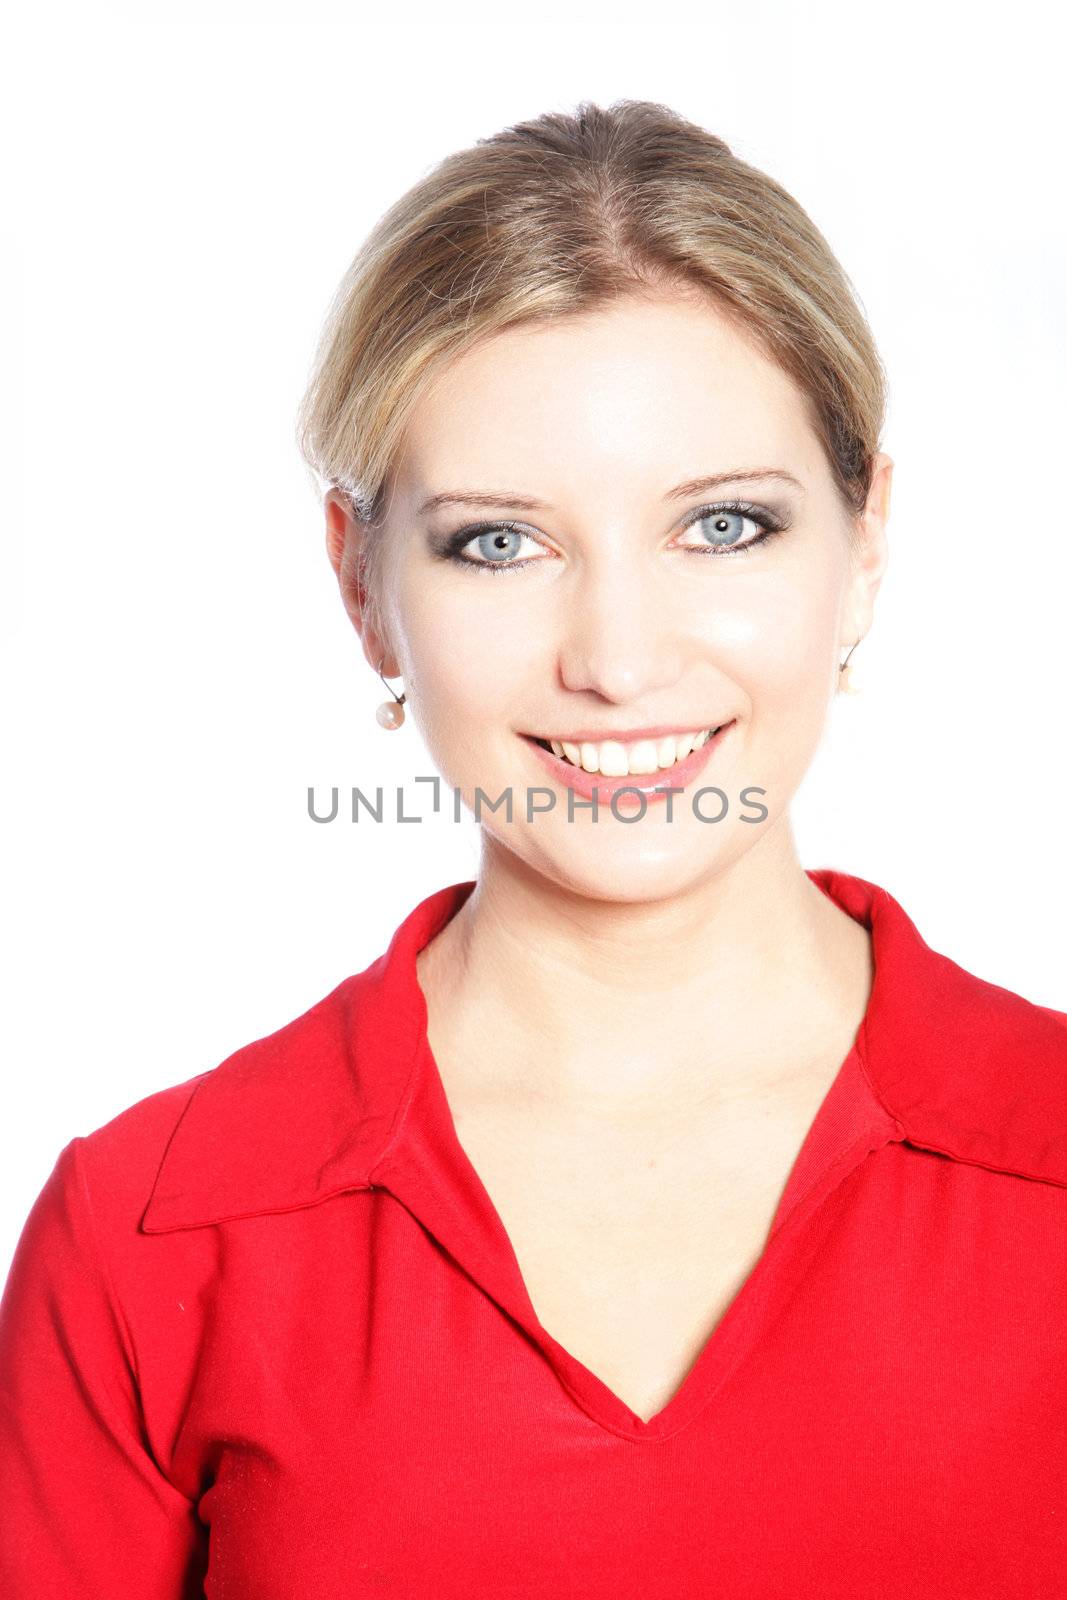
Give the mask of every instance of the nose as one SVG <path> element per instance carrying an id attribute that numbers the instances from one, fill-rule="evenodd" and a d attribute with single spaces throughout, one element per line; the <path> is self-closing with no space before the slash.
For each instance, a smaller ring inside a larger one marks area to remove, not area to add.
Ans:
<path id="1" fill-rule="evenodd" d="M 679 681 L 683 666 L 681 624 L 666 589 L 658 585 L 648 573 L 630 569 L 625 562 L 608 558 L 586 568 L 575 580 L 569 596 L 560 654 L 560 674 L 563 685 L 570 691 L 592 693 L 615 703 L 639 702 Z"/>

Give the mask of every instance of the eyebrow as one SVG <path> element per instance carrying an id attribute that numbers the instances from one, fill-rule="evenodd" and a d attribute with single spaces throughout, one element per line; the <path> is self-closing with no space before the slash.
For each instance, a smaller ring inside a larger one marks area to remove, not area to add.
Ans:
<path id="1" fill-rule="evenodd" d="M 498 507 L 526 510 L 552 510 L 551 505 L 543 500 L 507 492 L 463 491 L 447 491 L 428 497 L 417 510 L 420 516 L 446 505 L 465 505 L 491 508 Z M 790 484 L 803 494 L 805 488 L 796 477 L 780 468 L 758 468 L 746 470 L 732 470 L 688 480 L 667 492 L 664 500 L 684 499 L 736 481 L 774 480 Z"/>

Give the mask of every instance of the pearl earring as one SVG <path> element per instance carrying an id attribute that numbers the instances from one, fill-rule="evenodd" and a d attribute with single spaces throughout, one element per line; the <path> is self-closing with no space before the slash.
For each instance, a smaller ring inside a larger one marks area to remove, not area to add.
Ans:
<path id="1" fill-rule="evenodd" d="M 382 662 L 379 661 L 378 674 L 394 696 L 393 701 L 386 701 L 377 708 L 376 719 L 380 726 L 389 731 L 399 728 L 404 721 L 405 715 L 404 708 L 405 694 L 397 696 L 385 679 L 381 671 Z"/>
<path id="2" fill-rule="evenodd" d="M 844 661 L 839 665 L 839 681 L 838 686 L 841 691 L 852 694 L 858 693 L 859 689 L 850 660 L 853 652 L 860 641 L 857 640 L 850 649 Z"/>

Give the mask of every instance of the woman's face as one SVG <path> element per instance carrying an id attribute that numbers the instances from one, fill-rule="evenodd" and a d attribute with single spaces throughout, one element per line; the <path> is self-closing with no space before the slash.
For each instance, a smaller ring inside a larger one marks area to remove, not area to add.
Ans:
<path id="1" fill-rule="evenodd" d="M 407 704 L 442 775 L 472 809 L 480 788 L 482 826 L 535 869 L 575 891 L 618 900 L 656 899 L 705 879 L 773 834 L 817 748 L 845 650 L 866 632 L 885 557 L 884 528 L 892 463 L 882 455 L 851 553 L 848 518 L 794 383 L 703 300 L 688 296 L 647 302 L 626 299 L 603 311 L 500 334 L 459 358 L 419 401 L 389 488 L 380 585 L 381 634 L 356 612 L 368 661 L 402 677 Z M 362 534 L 336 505 L 328 514 L 334 565 Z M 723 728 L 679 769 L 666 730 L 691 734 Z M 620 795 L 613 815 L 609 793 L 623 783 L 680 788 L 671 800 Z M 532 739 L 567 741 L 583 770 L 542 750 Z M 625 776 L 618 776 L 620 751 L 598 748 L 608 738 L 626 750 Z M 588 802 L 598 786 L 597 821 Z"/>

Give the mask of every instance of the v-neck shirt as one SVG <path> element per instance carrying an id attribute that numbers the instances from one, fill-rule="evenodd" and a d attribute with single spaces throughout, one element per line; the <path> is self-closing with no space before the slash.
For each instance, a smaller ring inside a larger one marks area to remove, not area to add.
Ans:
<path id="1" fill-rule="evenodd" d="M 288 1024 L 185 1082 L 153 1094 L 64 1148 L 25 1225 L 0 1306 L 0 1593 L 76 1597 L 137 1592 L 139 1600 L 337 1600 L 392 1593 L 414 1600 L 725 1597 L 1042 1597 L 1067 1593 L 1067 1016 L 976 977 L 931 948 L 889 892 L 856 876 L 819 868 L 808 876 L 871 933 L 875 977 L 862 1026 L 805 1134 L 761 1254 L 664 1408 L 644 1421 L 539 1323 L 503 1221 L 459 1140 L 431 1048 L 415 957 L 462 906 L 474 883 L 451 884 L 418 903 L 377 959 Z"/>

